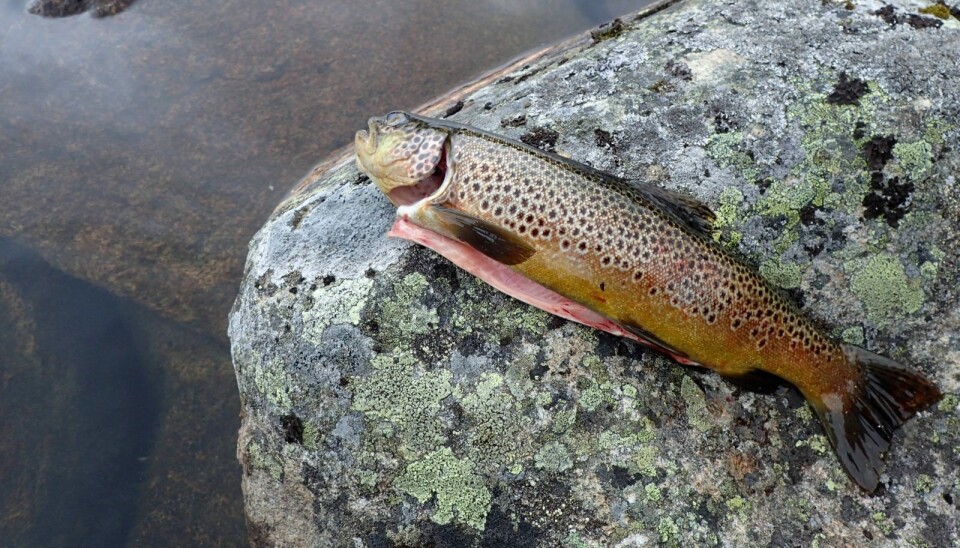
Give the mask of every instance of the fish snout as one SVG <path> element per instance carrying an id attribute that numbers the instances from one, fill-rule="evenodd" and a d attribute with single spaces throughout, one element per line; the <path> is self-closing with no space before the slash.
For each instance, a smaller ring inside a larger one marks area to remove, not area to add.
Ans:
<path id="1" fill-rule="evenodd" d="M 379 118 L 373 117 L 368 120 L 368 130 L 358 130 L 355 135 L 355 147 L 357 152 L 371 155 L 375 153 L 377 144 L 377 136 L 379 132 Z"/>

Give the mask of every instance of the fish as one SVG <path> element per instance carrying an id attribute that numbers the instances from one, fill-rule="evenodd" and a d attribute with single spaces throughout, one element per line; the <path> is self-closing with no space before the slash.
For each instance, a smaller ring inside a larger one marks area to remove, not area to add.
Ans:
<path id="1" fill-rule="evenodd" d="M 748 379 L 757 374 L 771 374 L 795 386 L 814 410 L 844 470 L 856 485 L 868 492 L 875 491 L 885 468 L 884 457 L 899 426 L 943 397 L 936 385 L 919 373 L 887 357 L 832 339 L 748 264 L 720 246 L 711 237 L 714 215 L 708 206 L 687 195 L 612 175 L 575 161 L 475 127 L 400 111 L 369 119 L 367 129 L 355 133 L 356 165 L 396 207 L 396 216 L 388 236 L 410 240 L 435 251 L 505 294 L 555 315 L 641 343 L 683 364 L 706 367 L 730 379 Z"/>

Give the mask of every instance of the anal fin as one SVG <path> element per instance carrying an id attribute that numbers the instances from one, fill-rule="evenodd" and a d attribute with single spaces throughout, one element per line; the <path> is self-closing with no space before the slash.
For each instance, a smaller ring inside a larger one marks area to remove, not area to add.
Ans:
<path id="1" fill-rule="evenodd" d="M 640 342 L 649 346 L 653 349 L 659 352 L 669 356 L 679 363 L 684 365 L 699 366 L 702 365 L 692 360 L 685 354 L 673 348 L 668 344 L 648 331 L 642 328 L 624 323 L 620 323 L 621 327 Z"/>

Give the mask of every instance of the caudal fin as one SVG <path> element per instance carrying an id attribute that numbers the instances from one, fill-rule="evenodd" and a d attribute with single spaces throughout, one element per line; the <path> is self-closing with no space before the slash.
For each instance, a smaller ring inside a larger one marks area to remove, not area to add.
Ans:
<path id="1" fill-rule="evenodd" d="M 943 395 L 932 382 L 892 360 L 851 345 L 843 345 L 846 354 L 862 368 L 863 376 L 852 394 L 824 394 L 818 405 L 814 405 L 842 465 L 851 478 L 861 487 L 870 492 L 875 491 L 884 468 L 883 456 L 890 446 L 894 431 L 918 412 L 938 401 Z"/>

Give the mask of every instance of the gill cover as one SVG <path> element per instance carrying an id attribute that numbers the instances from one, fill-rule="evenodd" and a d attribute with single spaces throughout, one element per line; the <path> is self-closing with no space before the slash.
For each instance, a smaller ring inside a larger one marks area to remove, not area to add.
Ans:
<path id="1" fill-rule="evenodd" d="M 447 132 L 441 129 L 432 127 L 422 120 L 411 116 L 404 112 L 396 111 L 381 117 L 370 118 L 368 122 L 369 130 L 360 130 L 355 137 L 355 146 L 359 169 L 369 176 L 383 193 L 389 197 L 391 192 L 398 187 L 413 186 L 425 178 L 433 175 L 441 160 Z"/>

